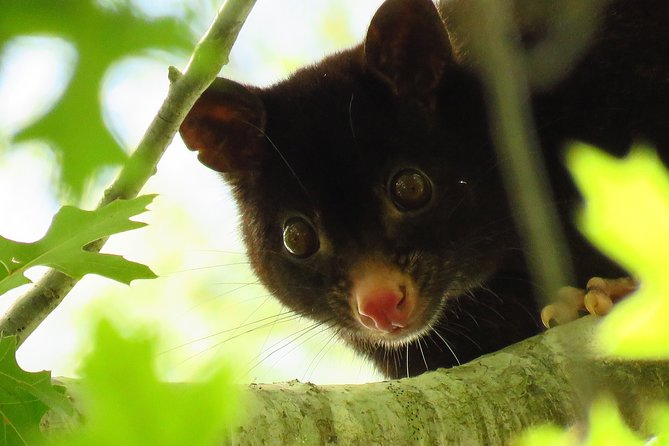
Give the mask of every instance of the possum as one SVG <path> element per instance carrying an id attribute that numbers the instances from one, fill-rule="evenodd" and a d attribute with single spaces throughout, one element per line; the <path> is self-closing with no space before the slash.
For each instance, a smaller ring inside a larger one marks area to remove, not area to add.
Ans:
<path id="1" fill-rule="evenodd" d="M 260 88 L 219 78 L 201 95 L 180 128 L 182 138 L 204 165 L 218 172 L 231 187 L 241 215 L 242 232 L 254 271 L 271 293 L 293 312 L 332 327 L 335 335 L 371 361 L 389 378 L 414 376 L 429 370 L 458 365 L 540 332 L 539 310 L 521 236 L 513 222 L 515 210 L 504 191 L 481 82 L 470 62 L 463 58 L 437 7 L 429 0 L 386 0 L 375 13 L 363 43 L 330 56 L 269 87 Z M 622 156 L 635 140 L 650 141 L 664 154 L 669 143 L 669 2 L 656 0 L 619 0 L 609 2 L 598 14 L 598 25 L 584 48 L 552 83 L 535 87 L 529 99 L 555 203 L 565 231 L 578 281 L 596 275 L 615 277 L 625 273 L 591 247 L 570 223 L 570 214 L 580 198 L 561 159 L 565 141 L 582 140 Z M 527 46 L 541 44 L 542 34 L 536 27 L 521 35 Z"/>

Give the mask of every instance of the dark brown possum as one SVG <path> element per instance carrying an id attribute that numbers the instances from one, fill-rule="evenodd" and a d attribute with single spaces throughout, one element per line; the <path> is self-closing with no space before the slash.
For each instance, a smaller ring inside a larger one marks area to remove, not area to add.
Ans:
<path id="1" fill-rule="evenodd" d="M 374 362 L 387 377 L 401 377 L 462 363 L 539 332 L 538 313 L 522 247 L 513 219 L 513 212 L 502 186 L 479 79 L 466 63 L 459 60 L 436 7 L 428 0 L 387 0 L 374 15 L 364 43 L 305 68 L 269 88 L 255 88 L 219 78 L 199 99 L 180 128 L 186 146 L 197 151 L 203 164 L 221 173 L 232 188 L 241 212 L 244 237 L 251 262 L 259 278 L 280 301 L 297 313 L 333 326 L 337 335 Z M 557 84 L 533 93 L 532 106 L 549 178 L 574 258 L 574 266 L 583 285 L 590 275 L 617 276 L 622 272 L 592 249 L 570 225 L 570 213 L 579 199 L 560 158 L 565 140 L 582 140 L 622 155 L 636 139 L 650 141 L 666 154 L 669 136 L 669 2 L 657 0 L 617 0 L 601 12 L 601 23 L 588 48 Z"/>

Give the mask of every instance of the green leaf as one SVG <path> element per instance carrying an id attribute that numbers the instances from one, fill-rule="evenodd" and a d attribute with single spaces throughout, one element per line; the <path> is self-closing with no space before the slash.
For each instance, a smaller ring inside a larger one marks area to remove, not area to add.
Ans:
<path id="1" fill-rule="evenodd" d="M 33 444 L 30 440 L 39 434 L 39 424 L 48 408 L 69 416 L 74 410 L 64 394 L 63 388 L 51 385 L 51 376 L 49 372 L 30 373 L 22 370 L 18 365 L 15 359 L 16 341 L 14 337 L 0 338 L 0 444 L 11 446 Z"/>
<path id="2" fill-rule="evenodd" d="M 145 226 L 145 223 L 129 220 L 129 218 L 146 211 L 146 206 L 154 199 L 155 195 L 146 195 L 130 200 L 117 200 L 95 211 L 86 211 L 70 206 L 64 206 L 54 217 L 51 225 L 43 239 L 30 243 L 17 242 L 0 237 L 0 294 L 29 281 L 23 274 L 31 266 L 42 265 L 54 268 L 74 278 L 79 278 L 90 273 L 98 274 L 126 284 L 135 279 L 148 279 L 157 277 L 147 266 L 127 260 L 120 256 L 86 251 L 82 247 L 94 241 L 107 236 Z"/>
<path id="3" fill-rule="evenodd" d="M 643 446 L 647 443 L 637 436 L 625 423 L 621 417 L 617 407 L 611 400 L 605 399 L 601 399 L 593 403 L 590 412 L 590 420 L 587 439 L 584 443 L 585 446 L 608 446 L 612 445 L 621 446 Z"/>
<path id="4" fill-rule="evenodd" d="M 513 445 L 518 446 L 608 446 L 612 445 L 621 446 L 643 446 L 648 444 L 630 429 L 622 419 L 615 403 L 608 399 L 604 398 L 594 402 L 590 410 L 586 438 L 580 439 L 579 431 L 573 428 L 565 430 L 552 425 L 541 426 L 526 430 Z"/>
<path id="5" fill-rule="evenodd" d="M 572 446 L 578 444 L 576 436 L 572 433 L 566 432 L 562 429 L 556 426 L 550 425 L 545 425 L 530 429 L 522 433 L 517 439 L 512 442 L 512 446 Z"/>
<path id="6" fill-rule="evenodd" d="M 229 372 L 219 367 L 206 381 L 195 383 L 166 383 L 159 380 L 154 368 L 155 342 L 143 335 L 135 335 L 128 339 L 123 338 L 108 322 L 103 322 L 98 326 L 95 338 L 95 347 L 83 365 L 80 397 L 85 411 L 86 423 L 82 430 L 71 437 L 63 439 L 61 444 L 69 446 L 97 446 L 102 444 L 132 446 L 158 445 L 165 446 L 178 446 L 187 445 L 200 446 L 222 444 L 221 438 L 236 408 L 236 396 L 231 385 Z"/>
<path id="7" fill-rule="evenodd" d="M 666 322 L 666 316 L 669 312 L 669 198 L 669 176 L 655 152 L 647 148 L 640 147 L 633 149 L 627 158 L 621 160 L 589 146 L 578 145 L 569 152 L 567 162 L 574 178 L 585 199 L 585 208 L 578 218 L 580 228 L 593 244 L 640 279 L 642 286 L 634 295 L 617 304 L 611 314 L 604 318 L 598 333 L 599 343 L 607 352 L 632 358 L 669 358 L 669 326 Z"/>
<path id="8" fill-rule="evenodd" d="M 55 2 L 51 0 L 10 0 L 2 2 L 0 18 L 0 48 L 8 40 L 16 36 L 33 35 L 43 35 L 60 37 L 72 43 L 78 54 L 77 64 L 68 88 L 61 99 L 49 113 L 16 135 L 16 141 L 31 139 L 45 140 L 57 151 L 62 162 L 62 181 L 76 197 L 80 194 L 88 178 L 101 167 L 122 163 L 126 158 L 126 152 L 114 139 L 104 124 L 99 100 L 102 81 L 108 68 L 125 56 L 136 55 L 142 50 L 155 49 L 188 51 L 193 47 L 194 38 L 184 21 L 173 18 L 152 19 L 139 15 L 129 1 L 115 1 L 112 7 L 101 8 L 100 2 L 89 0 L 71 0 Z"/>
<path id="9" fill-rule="evenodd" d="M 669 445 L 669 404 L 665 402 L 666 403 L 659 403 L 649 410 L 648 409 L 647 419 L 645 423 L 645 431 L 650 432 L 655 436 L 655 445 Z"/>

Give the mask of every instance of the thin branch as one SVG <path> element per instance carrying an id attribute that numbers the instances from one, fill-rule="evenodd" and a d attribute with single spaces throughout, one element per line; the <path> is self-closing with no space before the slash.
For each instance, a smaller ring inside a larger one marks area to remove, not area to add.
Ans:
<path id="1" fill-rule="evenodd" d="M 531 114 L 528 75 L 524 63 L 525 59 L 513 18 L 510 3 L 494 0 L 480 0 L 472 1 L 446 0 L 439 4 L 448 21 L 449 30 L 456 30 L 466 41 L 466 49 L 479 72 L 486 92 L 492 131 L 500 165 L 510 201 L 514 204 L 516 223 L 523 237 L 529 260 L 528 264 L 534 280 L 547 303 L 560 287 L 574 283 L 566 245 L 552 197 Z"/>
<path id="2" fill-rule="evenodd" d="M 441 0 L 439 6 L 451 32 L 455 34 L 461 52 L 479 73 L 486 95 L 492 135 L 508 197 L 513 206 L 517 226 L 522 234 L 530 271 L 544 304 L 550 303 L 561 286 L 575 284 L 570 257 L 554 201 L 533 120 L 531 106 L 531 93 L 557 83 L 588 47 L 590 39 L 600 24 L 596 17 L 608 0 L 592 0 L 586 9 L 570 0 L 556 3 L 551 1 L 521 0 L 512 3 L 495 0 Z M 550 17 L 549 23 L 559 23 L 560 26 L 548 27 L 546 40 L 532 51 L 526 51 L 521 45 L 521 31 L 517 25 L 534 21 L 542 22 L 546 16 Z M 574 361 L 564 374 L 570 379 L 565 385 L 579 394 L 585 404 L 595 397 L 589 371 Z M 564 49 L 560 58 L 546 57 L 557 49 Z M 574 346 L 568 343 L 563 345 L 563 352 L 569 352 Z M 573 34 L 584 37 L 574 39 Z M 581 408 L 586 409 L 589 405 L 583 404 Z"/>
<path id="3" fill-rule="evenodd" d="M 245 20 L 255 3 L 255 0 L 227 0 L 209 29 L 196 47 L 185 73 L 181 76 L 176 69 L 171 68 L 169 73 L 171 85 L 167 96 L 134 152 L 111 186 L 105 191 L 99 203 L 98 208 L 106 205 L 117 199 L 128 199 L 136 197 L 149 178 L 155 173 L 157 164 L 164 152 L 171 142 L 185 116 L 205 88 L 213 81 L 223 65 L 227 63 L 230 50 Z M 50 270 L 29 291 L 22 295 L 0 320 L 0 334 L 5 335 L 16 335 L 19 346 L 57 306 L 78 281 L 56 270 Z M 98 252 L 107 240 L 101 240 L 86 246 L 89 250 Z"/>

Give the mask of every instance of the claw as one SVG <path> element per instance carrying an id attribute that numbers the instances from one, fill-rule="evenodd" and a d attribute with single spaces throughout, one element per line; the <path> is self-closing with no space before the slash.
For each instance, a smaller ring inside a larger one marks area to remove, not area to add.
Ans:
<path id="1" fill-rule="evenodd" d="M 548 305 L 542 309 L 541 314 L 542 323 L 548 328 L 567 323 L 578 318 L 578 312 L 582 305 L 583 299 L 585 294 L 584 290 L 572 287 L 562 287 L 558 292 L 556 303 Z"/>
<path id="2" fill-rule="evenodd" d="M 613 301 L 609 295 L 599 289 L 589 289 L 584 298 L 585 307 L 590 314 L 601 316 L 608 314 L 613 306 Z"/>
<path id="3" fill-rule="evenodd" d="M 628 277 L 616 279 L 606 279 L 598 277 L 594 277 L 589 280 L 586 287 L 587 292 L 584 298 L 584 303 L 586 308 L 590 314 L 602 316 L 608 314 L 611 310 L 615 301 L 619 300 L 626 296 L 638 288 L 638 283 L 633 279 Z"/>
<path id="4" fill-rule="evenodd" d="M 611 310 L 615 302 L 623 298 L 638 288 L 638 282 L 631 278 L 607 279 L 595 277 L 589 280 L 585 291 L 581 289 L 570 287 L 564 287 L 559 290 L 555 302 L 543 308 L 541 312 L 542 323 L 548 328 L 569 322 L 576 319 L 585 313 L 601 316 L 608 314 Z"/>
<path id="5" fill-rule="evenodd" d="M 543 325 L 547 328 L 552 328 L 560 323 L 557 322 L 556 314 L 559 312 L 557 305 L 551 304 L 545 306 L 541 311 L 541 318 Z"/>

